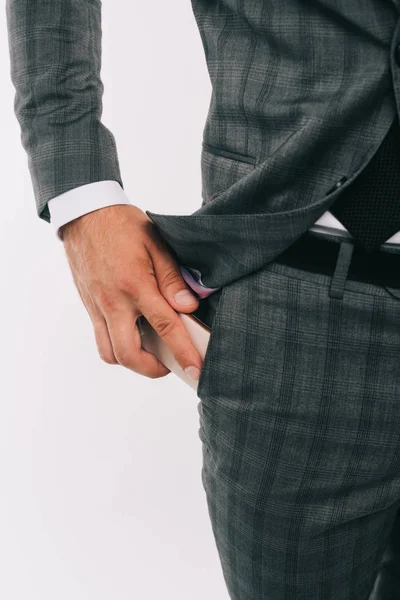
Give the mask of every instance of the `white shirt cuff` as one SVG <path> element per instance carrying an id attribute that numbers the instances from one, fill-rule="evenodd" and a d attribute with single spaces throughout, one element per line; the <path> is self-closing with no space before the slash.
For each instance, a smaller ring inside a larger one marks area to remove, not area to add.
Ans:
<path id="1" fill-rule="evenodd" d="M 52 225 L 59 240 L 61 240 L 59 230 L 61 226 L 85 214 L 108 206 L 120 204 L 132 204 L 120 184 L 116 181 L 112 180 L 105 180 L 79 186 L 49 200 L 48 205 Z"/>

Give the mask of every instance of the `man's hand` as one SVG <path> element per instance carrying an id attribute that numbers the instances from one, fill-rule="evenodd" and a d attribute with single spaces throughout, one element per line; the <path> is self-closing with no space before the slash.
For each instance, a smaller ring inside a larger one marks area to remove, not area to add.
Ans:
<path id="1" fill-rule="evenodd" d="M 171 372 L 152 354 L 141 348 L 141 338 L 136 322 L 138 317 L 143 315 L 168 346 L 180 366 L 184 369 L 191 366 L 201 369 L 202 361 L 177 313 L 182 312 L 190 313 L 198 308 L 199 300 L 190 292 L 177 264 L 149 217 L 137 207 L 130 205 L 114 205 L 91 212 L 68 223 L 61 228 L 64 246 L 75 284 L 93 324 L 97 346 L 101 359 L 109 364 L 119 364 L 147 377 L 160 378 Z M 189 303 L 180 304 L 176 294 L 183 291 L 189 293 Z M 195 379 L 193 370 L 189 370 L 189 376 Z"/>

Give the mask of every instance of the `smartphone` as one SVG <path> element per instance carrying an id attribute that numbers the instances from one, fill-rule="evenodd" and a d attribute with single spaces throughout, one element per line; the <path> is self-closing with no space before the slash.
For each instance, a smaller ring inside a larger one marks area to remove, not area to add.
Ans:
<path id="1" fill-rule="evenodd" d="M 172 353 L 164 342 L 144 316 L 140 316 L 137 320 L 142 342 L 142 348 L 154 354 L 170 371 L 174 373 L 194 390 L 196 391 L 198 386 L 198 382 L 192 381 L 176 361 Z M 197 317 L 189 313 L 177 313 L 188 332 L 194 346 L 197 349 L 203 361 L 206 353 L 211 331 L 209 327 Z"/>

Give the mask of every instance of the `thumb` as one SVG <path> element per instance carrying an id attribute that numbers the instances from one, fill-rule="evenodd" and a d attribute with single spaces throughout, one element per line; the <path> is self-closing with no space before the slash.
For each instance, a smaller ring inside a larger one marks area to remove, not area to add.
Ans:
<path id="1" fill-rule="evenodd" d="M 168 252 L 158 252 L 156 256 L 152 255 L 153 265 L 159 289 L 161 293 L 175 311 L 188 313 L 192 312 L 198 308 L 199 302 L 194 293 L 185 281 L 182 275 L 179 265 L 173 257 Z"/>

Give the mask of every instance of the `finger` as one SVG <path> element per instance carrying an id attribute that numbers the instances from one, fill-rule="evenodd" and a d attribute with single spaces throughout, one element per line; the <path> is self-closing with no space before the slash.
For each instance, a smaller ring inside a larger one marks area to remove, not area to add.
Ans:
<path id="1" fill-rule="evenodd" d="M 159 361 L 154 354 L 143 349 L 139 330 L 137 324 L 137 319 L 141 314 L 135 311 L 131 304 L 125 300 L 115 308 L 104 315 L 114 354 L 119 364 L 142 375 L 151 378 L 156 378 L 163 377 L 171 371 Z"/>
<path id="2" fill-rule="evenodd" d="M 112 345 L 107 326 L 106 320 L 88 292 L 86 292 L 83 286 L 78 284 L 78 279 L 74 277 L 75 284 L 84 305 L 90 317 L 93 326 L 96 344 L 100 358 L 108 364 L 119 364 L 114 354 Z"/>
<path id="3" fill-rule="evenodd" d="M 99 355 L 102 360 L 108 364 L 113 365 L 119 364 L 117 359 L 114 353 L 113 347 L 107 325 L 106 320 L 102 317 L 94 323 L 94 330 L 96 343 Z"/>
<path id="4" fill-rule="evenodd" d="M 199 305 L 199 301 L 191 289 L 186 283 L 181 273 L 178 263 L 161 239 L 158 243 L 150 242 L 148 250 L 153 266 L 157 282 L 160 292 L 174 310 L 178 312 L 184 312 L 186 313 L 195 311 Z"/>
<path id="5" fill-rule="evenodd" d="M 137 307 L 166 345 L 172 353 L 179 366 L 184 370 L 191 366 L 197 367 L 201 372 L 202 364 L 202 360 L 198 352 L 194 346 L 188 332 L 177 313 L 157 290 L 153 290 L 147 285 L 140 296 L 140 302 Z"/>

